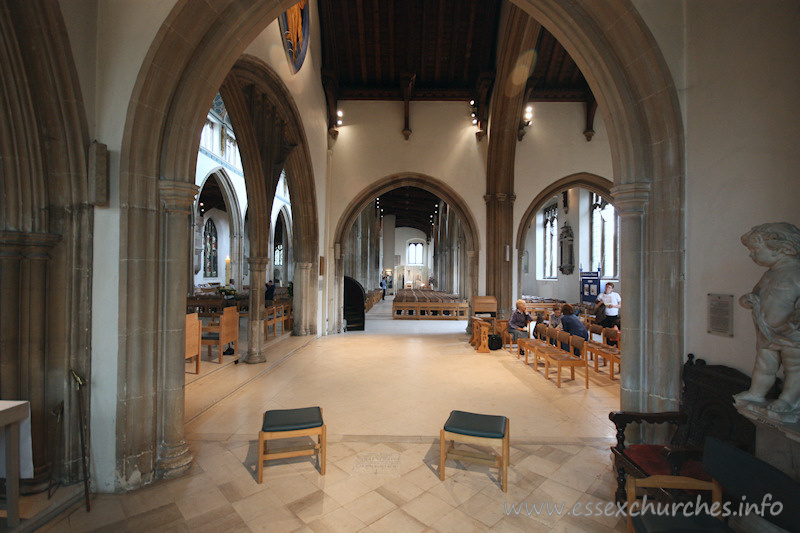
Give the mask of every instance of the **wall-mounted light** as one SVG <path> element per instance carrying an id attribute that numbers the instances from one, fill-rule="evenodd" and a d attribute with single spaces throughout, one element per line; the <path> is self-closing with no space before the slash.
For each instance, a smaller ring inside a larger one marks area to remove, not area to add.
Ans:
<path id="1" fill-rule="evenodd" d="M 519 125 L 518 134 L 518 140 L 521 141 L 525 134 L 527 128 L 531 125 L 533 116 L 533 109 L 531 105 L 527 105 L 524 110 L 522 118 Z"/>
<path id="2" fill-rule="evenodd" d="M 343 123 L 343 111 L 341 110 L 337 110 L 337 126 L 341 126 Z"/>

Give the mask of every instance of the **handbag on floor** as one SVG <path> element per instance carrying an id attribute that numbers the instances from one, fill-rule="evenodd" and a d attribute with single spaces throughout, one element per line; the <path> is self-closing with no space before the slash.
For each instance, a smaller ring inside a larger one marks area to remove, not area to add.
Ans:
<path id="1" fill-rule="evenodd" d="M 488 346 L 490 350 L 497 350 L 502 348 L 502 339 L 500 335 L 492 334 L 488 336 Z"/>

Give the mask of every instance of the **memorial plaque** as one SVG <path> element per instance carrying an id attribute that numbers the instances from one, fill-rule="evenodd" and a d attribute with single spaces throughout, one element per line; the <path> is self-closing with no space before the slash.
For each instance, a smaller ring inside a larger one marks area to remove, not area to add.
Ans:
<path id="1" fill-rule="evenodd" d="M 707 329 L 708 333 L 721 336 L 733 337 L 733 295 L 715 294 L 708 294 L 708 327 Z"/>

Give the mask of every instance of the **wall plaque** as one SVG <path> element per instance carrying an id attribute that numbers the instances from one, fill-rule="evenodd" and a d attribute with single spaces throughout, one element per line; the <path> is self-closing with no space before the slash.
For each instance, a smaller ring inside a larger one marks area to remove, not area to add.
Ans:
<path id="1" fill-rule="evenodd" d="M 722 336 L 733 337 L 733 295 L 713 294 L 708 293 L 708 308 L 707 331 L 708 333 Z"/>

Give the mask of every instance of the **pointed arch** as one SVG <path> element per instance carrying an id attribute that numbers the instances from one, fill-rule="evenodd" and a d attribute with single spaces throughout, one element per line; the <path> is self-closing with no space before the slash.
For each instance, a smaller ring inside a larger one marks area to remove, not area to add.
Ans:
<path id="1" fill-rule="evenodd" d="M 334 282 L 337 291 L 334 306 L 337 314 L 334 322 L 336 332 L 341 331 L 342 327 L 341 311 L 343 300 L 343 267 L 344 249 L 350 229 L 361 212 L 371 200 L 389 191 L 403 187 L 416 187 L 435 194 L 449 205 L 461 221 L 464 229 L 468 257 L 467 276 L 469 280 L 466 297 L 471 306 L 471 296 L 478 294 L 478 255 L 480 248 L 478 227 L 474 217 L 466 202 L 455 190 L 442 181 L 425 174 L 408 172 L 391 175 L 378 180 L 358 193 L 349 204 L 340 218 L 334 234 L 335 265 Z"/>

